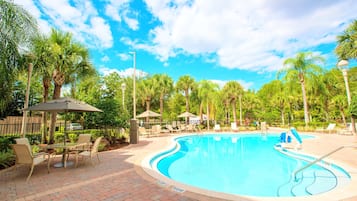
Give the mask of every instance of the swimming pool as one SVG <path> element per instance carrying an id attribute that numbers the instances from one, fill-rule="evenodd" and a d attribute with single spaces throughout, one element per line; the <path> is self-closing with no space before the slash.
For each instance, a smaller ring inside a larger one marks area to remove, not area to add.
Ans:
<path id="1" fill-rule="evenodd" d="M 227 134 L 223 135 L 209 134 L 204 135 L 199 135 L 179 137 L 175 139 L 176 146 L 153 157 L 150 162 L 153 168 L 158 170 L 162 175 L 179 182 L 189 185 L 209 190 L 232 194 L 252 196 L 277 197 L 305 196 L 323 193 L 328 191 L 338 186 L 347 184 L 350 178 L 348 174 L 341 168 L 335 165 L 323 165 L 325 164 L 314 165 L 297 175 L 297 180 L 292 178 L 292 173 L 315 158 L 312 157 L 284 150 L 278 151 L 273 147 L 279 140 L 279 134 L 270 134 L 266 136 L 250 134 Z M 306 139 L 312 136 L 301 136 Z"/>

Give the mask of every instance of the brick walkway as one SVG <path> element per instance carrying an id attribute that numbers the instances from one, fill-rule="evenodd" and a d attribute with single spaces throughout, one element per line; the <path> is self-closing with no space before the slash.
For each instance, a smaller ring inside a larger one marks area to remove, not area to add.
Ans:
<path id="1" fill-rule="evenodd" d="M 89 161 L 79 164 L 78 168 L 73 167 L 63 168 L 51 168 L 51 173 L 47 175 L 46 164 L 35 167 L 32 177 L 28 183 L 25 182 L 28 172 L 28 167 L 10 168 L 0 172 L 0 200 L 64 200 L 68 201 L 83 200 L 128 200 L 126 201 L 136 200 L 224 200 L 206 196 L 210 194 L 200 194 L 194 193 L 188 190 L 181 192 L 176 189 L 173 185 L 159 182 L 159 180 L 148 175 L 140 166 L 141 161 L 148 153 L 162 149 L 170 143 L 170 137 L 158 137 L 156 138 L 141 139 L 139 144 L 129 146 L 116 150 L 104 152 L 100 152 L 101 163 L 91 166 Z M 352 141 L 352 137 L 330 135 L 326 137 L 321 135 L 319 141 L 314 141 L 306 142 L 304 148 L 312 153 L 319 154 L 336 146 L 340 143 L 346 143 Z M 356 168 L 357 164 L 356 160 L 357 156 L 356 150 L 345 150 L 340 153 L 335 155 L 332 159 L 348 164 Z M 235 197 L 236 200 L 248 200 L 248 198 L 244 198 Z M 53 163 L 60 161 L 60 156 L 58 156 Z M 356 197 L 349 197 L 349 201 Z"/>

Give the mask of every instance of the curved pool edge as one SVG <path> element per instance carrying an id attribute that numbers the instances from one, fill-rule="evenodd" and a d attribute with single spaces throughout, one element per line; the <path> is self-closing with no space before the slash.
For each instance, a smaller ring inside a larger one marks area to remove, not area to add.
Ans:
<path id="1" fill-rule="evenodd" d="M 203 189 L 178 182 L 167 177 L 163 175 L 157 171 L 151 168 L 150 161 L 154 156 L 170 149 L 176 145 L 175 139 L 179 137 L 194 135 L 198 134 L 182 134 L 169 137 L 169 140 L 162 141 L 163 146 L 155 150 L 151 149 L 140 162 L 141 168 L 160 185 L 174 189 L 185 193 L 185 196 L 188 192 L 192 197 L 197 199 L 201 195 L 219 199 L 234 200 L 262 200 L 266 201 L 275 200 L 285 200 L 290 201 L 304 200 L 308 201 L 317 200 L 341 200 L 345 199 L 347 200 L 357 198 L 357 193 L 353 187 L 357 186 L 357 168 L 354 166 L 343 162 L 337 159 L 325 159 L 329 162 L 337 165 L 344 168 L 343 169 L 350 175 L 351 179 L 347 185 L 333 189 L 325 193 L 316 195 L 295 197 L 260 197 L 237 195 L 225 193 L 217 192 L 209 190 Z M 310 141 L 322 140 L 322 136 L 317 135 L 317 138 L 313 139 L 309 139 L 306 143 Z M 308 152 L 300 152 L 314 157 L 319 155 Z M 154 140 L 162 140 L 164 139 L 157 138 Z M 225 133 L 217 133 L 223 135 Z"/>

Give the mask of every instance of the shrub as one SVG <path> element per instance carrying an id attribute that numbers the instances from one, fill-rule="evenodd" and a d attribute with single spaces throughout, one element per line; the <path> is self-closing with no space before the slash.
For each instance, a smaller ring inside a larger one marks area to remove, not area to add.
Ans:
<path id="1" fill-rule="evenodd" d="M 8 151 L 1 151 L 0 154 L 0 169 L 4 169 L 8 167 L 10 167 L 15 164 L 15 157 L 12 151 L 12 150 Z"/>
<path id="2" fill-rule="evenodd" d="M 73 143 L 77 142 L 78 138 L 78 135 L 73 133 L 69 133 L 71 134 L 68 134 L 69 139 L 71 143 Z"/>

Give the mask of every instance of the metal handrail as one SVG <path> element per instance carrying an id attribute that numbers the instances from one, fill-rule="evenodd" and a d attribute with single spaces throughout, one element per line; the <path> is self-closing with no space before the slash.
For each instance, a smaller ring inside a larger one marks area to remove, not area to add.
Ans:
<path id="1" fill-rule="evenodd" d="M 308 164 L 297 170 L 293 173 L 293 177 L 296 182 L 297 178 L 296 177 L 297 173 L 298 173 L 308 168 L 316 163 L 329 156 L 336 152 L 345 148 L 357 148 L 357 145 L 345 145 L 340 147 L 339 147 L 336 149 L 330 152 L 329 152 L 321 157 L 316 159 Z"/>

